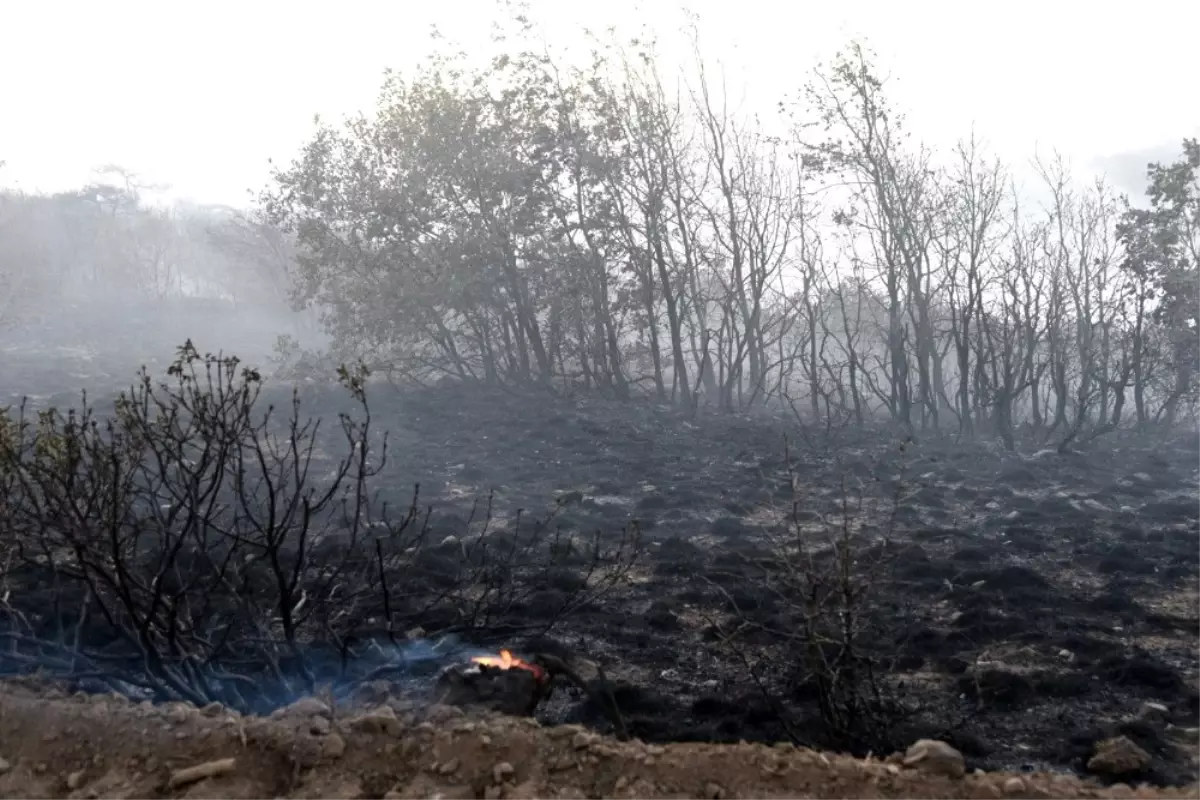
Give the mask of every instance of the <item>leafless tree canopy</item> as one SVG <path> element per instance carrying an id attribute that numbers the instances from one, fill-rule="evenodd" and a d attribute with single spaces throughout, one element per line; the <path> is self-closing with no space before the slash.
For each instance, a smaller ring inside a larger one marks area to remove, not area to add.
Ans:
<path id="1" fill-rule="evenodd" d="M 795 99 L 780 105 L 790 135 L 773 137 L 759 121 L 732 114 L 698 54 L 694 79 L 676 82 L 664 78 L 647 43 L 598 47 L 590 69 L 566 69 L 534 45 L 526 23 L 487 72 L 473 74 L 451 59 L 435 59 L 414 77 L 388 76 L 375 114 L 319 128 L 299 159 L 279 171 L 263 199 L 270 218 L 299 238 L 303 299 L 323 305 L 338 341 L 374 353 L 391 368 L 421 379 L 446 374 L 465 379 L 599 388 L 622 397 L 641 390 L 662 401 L 735 409 L 787 398 L 816 418 L 887 416 L 903 426 L 985 431 L 1012 445 L 1014 429 L 1024 423 L 1063 446 L 1129 421 L 1172 419 L 1196 402 L 1197 145 L 1187 141 L 1181 161 L 1149 168 L 1151 210 L 1135 209 L 1102 183 L 1079 190 L 1060 158 L 1036 162 L 1049 203 L 1022 205 L 1008 173 L 973 137 L 960 142 L 947 166 L 909 138 L 868 53 L 856 44 L 815 74 Z"/>
<path id="2" fill-rule="evenodd" d="M 54 197 L 0 197 L 0 323 L 10 323 L 64 293 L 91 298 L 111 293 L 158 298 L 207 292 L 235 301 L 288 300 L 321 315 L 339 355 L 363 358 L 394 377 L 539 384 L 562 392 L 580 388 L 725 411 L 784 401 L 814 420 L 832 422 L 882 416 L 910 431 L 931 428 L 997 437 L 1010 447 L 1023 431 L 1064 448 L 1123 425 L 1170 421 L 1195 412 L 1198 382 L 1197 269 L 1200 235 L 1199 149 L 1190 139 L 1176 162 L 1149 166 L 1146 202 L 1131 203 L 1102 182 L 1082 187 L 1060 157 L 1036 159 L 1039 201 L 1026 200 L 1007 170 L 972 133 L 949 154 L 933 152 L 910 137 L 868 50 L 855 43 L 819 70 L 766 121 L 730 109 L 723 84 L 699 52 L 686 78 L 665 75 L 650 41 L 598 41 L 589 67 L 570 66 L 551 56 L 532 25 L 519 15 L 499 39 L 504 54 L 480 72 L 454 57 L 436 56 L 411 75 L 388 74 L 375 112 L 318 128 L 294 162 L 278 167 L 255 215 L 210 209 L 160 210 L 141 204 L 137 177 L 112 166 L 82 191 Z"/>

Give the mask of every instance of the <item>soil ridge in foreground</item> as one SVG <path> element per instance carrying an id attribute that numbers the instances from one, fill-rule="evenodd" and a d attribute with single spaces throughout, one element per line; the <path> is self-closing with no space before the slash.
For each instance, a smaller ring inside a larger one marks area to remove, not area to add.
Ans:
<path id="1" fill-rule="evenodd" d="M 575 726 L 543 727 L 530 718 L 467 714 L 459 708 L 435 705 L 418 714 L 397 712 L 389 705 L 345 713 L 311 697 L 267 717 L 245 717 L 216 704 L 200 708 L 181 703 L 137 704 L 115 695 L 67 695 L 57 689 L 12 680 L 0 684 L 0 797 L 294 797 L 385 798 L 678 797 L 912 797 L 937 798 L 1060 797 L 1195 798 L 1200 786 L 1162 789 L 1122 784 L 1103 786 L 1067 774 L 962 773 L 961 765 L 939 753 L 858 759 L 783 745 L 619 742 Z"/>

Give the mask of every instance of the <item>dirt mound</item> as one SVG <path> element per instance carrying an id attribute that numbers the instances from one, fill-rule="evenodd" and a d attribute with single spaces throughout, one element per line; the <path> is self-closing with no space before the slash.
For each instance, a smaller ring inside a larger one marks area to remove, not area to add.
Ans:
<path id="1" fill-rule="evenodd" d="M 650 744 L 609 740 L 576 726 L 544 728 L 531 719 L 492 716 L 469 719 L 460 709 L 436 705 L 420 715 L 396 713 L 389 707 L 351 714 L 334 711 L 317 699 L 304 700 L 267 718 L 242 716 L 216 705 L 200 709 L 183 704 L 137 705 L 117 696 L 73 695 L 20 683 L 0 685 L 0 797 L 509 797 L 1002 797 L 1192 797 L 1197 788 L 1162 790 L 1116 785 L 1104 788 L 1069 775 L 977 773 L 958 778 L 945 775 L 938 758 L 908 759 L 920 762 L 907 768 L 902 757 L 864 761 L 781 745 Z"/>

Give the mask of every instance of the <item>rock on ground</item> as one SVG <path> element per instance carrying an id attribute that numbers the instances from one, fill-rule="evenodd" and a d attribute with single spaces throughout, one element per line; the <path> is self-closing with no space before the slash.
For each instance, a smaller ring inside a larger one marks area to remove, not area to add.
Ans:
<path id="1" fill-rule="evenodd" d="M 1099 742 L 1096 746 L 1094 754 L 1087 762 L 1088 770 L 1098 774 L 1118 778 L 1136 774 L 1147 768 L 1152 760 L 1150 754 L 1125 736 L 1119 736 Z"/>

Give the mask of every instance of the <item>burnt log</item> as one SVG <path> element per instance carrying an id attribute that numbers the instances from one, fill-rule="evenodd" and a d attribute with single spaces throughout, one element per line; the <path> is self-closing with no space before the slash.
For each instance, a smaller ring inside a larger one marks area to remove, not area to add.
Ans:
<path id="1" fill-rule="evenodd" d="M 464 665 L 451 665 L 439 675 L 436 685 L 437 702 L 449 705 L 481 708 L 516 716 L 531 716 L 542 701 L 550 695 L 553 683 L 544 671 L 518 667 L 504 668 L 471 663 Z"/>
<path id="2" fill-rule="evenodd" d="M 587 694 L 609 716 L 618 739 L 628 740 L 628 732 L 622 715 L 603 669 L 597 664 L 589 662 L 573 662 L 555 655 L 539 653 L 530 661 L 513 658 L 510 652 L 502 651 L 501 657 L 476 658 L 470 663 L 449 666 L 439 676 L 434 689 L 437 702 L 448 705 L 483 708 L 515 716 L 532 716 L 541 702 L 551 695 L 555 679 L 561 677 Z M 585 665 L 594 676 L 587 680 L 580 671 Z"/>

